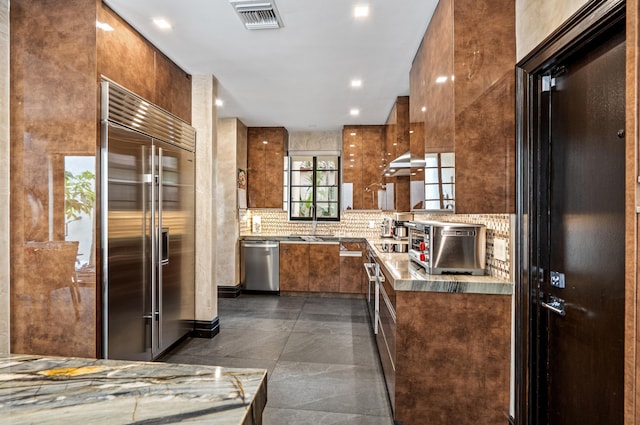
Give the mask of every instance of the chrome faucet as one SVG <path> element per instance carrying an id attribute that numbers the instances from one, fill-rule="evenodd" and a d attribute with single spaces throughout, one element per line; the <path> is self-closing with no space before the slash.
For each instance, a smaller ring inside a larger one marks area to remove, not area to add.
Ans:
<path id="1" fill-rule="evenodd" d="M 316 208 L 315 205 L 311 205 L 310 209 L 312 216 L 312 221 L 311 234 L 315 236 L 317 224 Z"/>

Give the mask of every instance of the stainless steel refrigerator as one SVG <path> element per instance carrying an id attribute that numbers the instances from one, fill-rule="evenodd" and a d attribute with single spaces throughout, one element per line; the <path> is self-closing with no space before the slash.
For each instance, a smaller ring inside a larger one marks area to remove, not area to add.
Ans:
<path id="1" fill-rule="evenodd" d="M 101 82 L 102 145 L 101 162 L 101 235 L 102 257 L 102 354 L 104 358 L 134 360 L 153 360 L 193 329 L 195 314 L 194 205 L 194 160 L 195 130 L 184 122 L 111 82 Z"/>

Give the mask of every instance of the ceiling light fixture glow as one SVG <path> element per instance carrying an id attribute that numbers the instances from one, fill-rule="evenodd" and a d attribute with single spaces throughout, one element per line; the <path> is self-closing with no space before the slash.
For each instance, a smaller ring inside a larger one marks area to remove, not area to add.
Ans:
<path id="1" fill-rule="evenodd" d="M 354 7 L 354 17 L 357 18 L 364 18 L 368 16 L 369 14 L 369 6 L 367 5 L 359 5 Z"/>
<path id="2" fill-rule="evenodd" d="M 423 106 L 421 109 L 422 112 L 426 112 L 426 106 Z"/>
<path id="3" fill-rule="evenodd" d="M 224 104 L 223 100 L 218 98 L 216 98 L 215 103 L 216 106 L 218 107 L 222 107 Z"/>
<path id="4" fill-rule="evenodd" d="M 355 79 L 351 80 L 351 87 L 354 88 L 358 88 L 362 87 L 362 80 L 358 79 Z"/>
<path id="5" fill-rule="evenodd" d="M 449 79 L 448 78 L 447 76 L 440 76 L 436 78 L 436 83 L 440 84 L 445 82 Z"/>
<path id="6" fill-rule="evenodd" d="M 352 108 L 350 111 L 350 115 L 353 116 L 358 116 L 360 112 L 359 109 L 355 108 Z"/>
<path id="7" fill-rule="evenodd" d="M 155 25 L 159 28 L 163 30 L 169 30 L 173 27 L 171 25 L 166 19 L 162 18 L 153 18 L 153 21 Z"/>
<path id="8" fill-rule="evenodd" d="M 114 31 L 114 28 L 112 27 L 107 23 L 96 21 L 96 26 L 97 28 L 107 32 L 111 32 Z"/>
<path id="9" fill-rule="evenodd" d="M 350 135 L 352 136 L 356 136 L 357 133 L 355 132 L 351 132 Z M 351 145 L 352 147 L 356 145 Z"/>

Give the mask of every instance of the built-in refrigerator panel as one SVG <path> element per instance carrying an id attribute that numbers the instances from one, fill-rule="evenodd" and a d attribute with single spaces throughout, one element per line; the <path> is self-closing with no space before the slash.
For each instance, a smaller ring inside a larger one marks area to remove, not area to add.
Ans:
<path id="1" fill-rule="evenodd" d="M 153 311 L 152 294 L 154 279 L 152 220 L 151 190 L 153 185 L 148 177 L 151 173 L 152 138 L 133 131 L 111 124 L 107 126 L 106 165 L 103 176 L 106 177 L 107 193 L 103 194 L 106 199 L 106 240 L 102 243 L 107 253 L 105 271 L 104 324 L 103 328 L 107 338 L 103 347 L 107 358 L 137 360 L 150 360 L 152 356 Z"/>
<path id="2" fill-rule="evenodd" d="M 160 353 L 165 350 L 178 339 L 193 329 L 193 321 L 195 313 L 195 290 L 193 285 L 186 285 L 182 282 L 194 282 L 195 278 L 194 225 L 194 158 L 192 153 L 169 144 L 154 140 L 154 146 L 158 156 L 156 174 L 159 180 L 159 190 L 157 200 L 160 207 L 157 219 L 159 232 L 159 260 L 157 302 L 161 319 L 159 323 L 158 344 L 154 351 Z"/>

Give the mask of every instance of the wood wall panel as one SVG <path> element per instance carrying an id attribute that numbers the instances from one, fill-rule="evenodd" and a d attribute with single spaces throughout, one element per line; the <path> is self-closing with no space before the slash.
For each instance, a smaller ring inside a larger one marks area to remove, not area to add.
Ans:
<path id="1" fill-rule="evenodd" d="M 187 122 L 191 123 L 191 93 L 192 81 L 191 76 L 184 71 L 173 62 L 160 52 L 155 52 L 155 103 L 162 108 L 172 113 Z"/>
<path id="2" fill-rule="evenodd" d="M 105 5 L 98 8 L 98 20 L 107 24 L 114 28 L 114 31 L 108 31 L 98 30 L 97 46 L 98 58 L 98 74 L 103 75 L 141 97 L 155 103 L 155 52 L 153 47 L 140 35 L 136 32 L 121 18 Z"/>
<path id="3" fill-rule="evenodd" d="M 95 357 L 97 353 L 96 300 L 96 286 L 95 273 L 87 278 L 78 289 L 71 286 L 78 241 L 65 241 L 64 180 L 64 160 L 66 156 L 86 156 L 95 161 L 97 128 L 96 51 L 96 9 L 83 0 L 69 0 L 52 6 L 51 2 L 28 0 L 12 0 L 10 14 L 10 64 L 11 210 L 11 250 L 10 327 L 11 351 L 17 353 Z M 72 296 L 79 292 L 82 296 L 74 302 Z"/>

